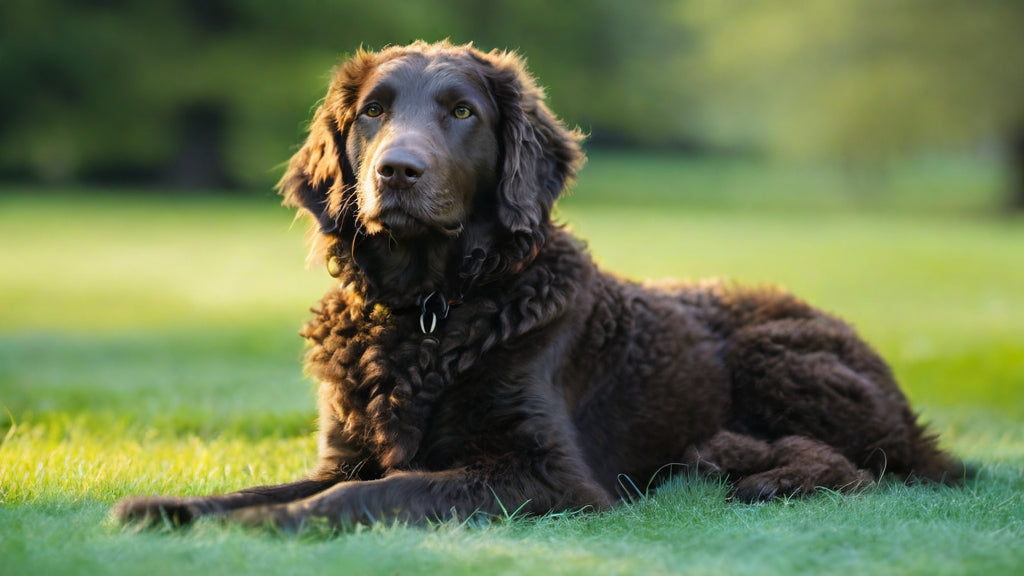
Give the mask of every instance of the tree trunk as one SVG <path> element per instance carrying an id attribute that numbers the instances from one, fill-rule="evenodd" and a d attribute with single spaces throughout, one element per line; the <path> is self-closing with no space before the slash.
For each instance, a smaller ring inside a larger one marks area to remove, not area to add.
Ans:
<path id="1" fill-rule="evenodd" d="M 177 118 L 178 138 L 178 149 L 166 169 L 165 183 L 173 188 L 196 191 L 219 191 L 232 188 L 233 183 L 228 175 L 227 163 L 225 150 L 228 125 L 227 107 L 219 103 L 195 103 L 185 106 L 180 110 Z"/>
<path id="2" fill-rule="evenodd" d="M 1024 212 L 1024 126 L 1011 133 L 1007 154 L 1009 177 L 1009 187 L 1007 201 L 1005 207 L 1007 212 L 1014 213 Z"/>

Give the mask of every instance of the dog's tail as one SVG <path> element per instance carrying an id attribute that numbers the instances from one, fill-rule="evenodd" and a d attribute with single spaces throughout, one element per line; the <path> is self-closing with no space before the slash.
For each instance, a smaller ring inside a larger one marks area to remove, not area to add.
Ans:
<path id="1" fill-rule="evenodd" d="M 961 485 L 966 481 L 976 477 L 979 469 L 978 465 L 966 462 L 952 455 L 939 447 L 938 442 L 938 436 L 929 432 L 923 426 L 916 426 L 917 437 L 914 443 L 910 465 L 904 474 L 910 482 L 919 481 L 933 482 L 948 485 Z"/>

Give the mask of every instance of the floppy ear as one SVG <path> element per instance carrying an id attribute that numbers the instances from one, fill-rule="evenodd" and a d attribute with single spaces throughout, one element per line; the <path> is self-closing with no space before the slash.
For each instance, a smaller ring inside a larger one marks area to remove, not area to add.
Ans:
<path id="1" fill-rule="evenodd" d="M 351 172 L 344 154 L 344 137 L 335 118 L 330 114 L 327 101 L 316 110 L 305 144 L 290 159 L 287 170 L 278 184 L 279 193 L 284 197 L 283 203 L 287 206 L 303 209 L 313 216 L 322 234 L 331 234 L 339 229 L 338 214 L 331 207 L 332 190 L 343 191 L 347 180 L 351 180 Z"/>
<path id="2" fill-rule="evenodd" d="M 345 152 L 345 143 L 349 127 L 354 117 L 360 88 L 369 72 L 375 65 L 375 54 L 361 49 L 335 70 L 333 79 L 323 103 L 316 110 L 305 142 L 289 161 L 287 170 L 278 184 L 279 193 L 284 197 L 283 204 L 306 211 L 314 217 L 321 234 L 337 234 L 347 218 L 354 216 L 342 213 L 342 206 L 346 204 L 346 195 L 352 193 L 356 177 Z"/>
<path id="3" fill-rule="evenodd" d="M 503 155 L 502 175 L 498 193 L 498 218 L 502 225 L 514 234 L 536 235 L 541 225 L 546 222 L 555 201 L 586 159 L 579 145 L 584 137 L 577 129 L 570 130 L 549 110 L 544 101 L 544 94 L 526 70 L 522 60 L 513 53 L 494 51 L 486 56 L 495 71 L 491 78 L 491 87 L 501 115 L 500 136 Z"/>

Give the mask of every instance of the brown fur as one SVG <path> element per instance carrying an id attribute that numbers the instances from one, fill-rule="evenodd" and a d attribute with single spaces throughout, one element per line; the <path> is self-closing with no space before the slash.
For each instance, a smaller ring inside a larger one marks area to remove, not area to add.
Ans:
<path id="1" fill-rule="evenodd" d="M 308 480 L 211 497 L 127 499 L 115 511 L 122 521 L 189 521 L 201 515 L 224 515 L 237 522 L 295 527 L 317 517 L 336 525 L 398 519 L 412 522 L 518 509 L 534 513 L 568 509 L 613 507 L 621 474 L 644 484 L 668 463 L 728 478 L 737 498 L 747 501 L 812 492 L 818 487 L 850 491 L 887 472 L 910 478 L 956 483 L 963 475 L 962 464 L 937 449 L 935 439 L 921 427 L 885 363 L 847 325 L 780 290 L 739 288 L 719 283 L 640 285 L 600 272 L 579 242 L 550 219 L 551 206 L 583 162 L 579 133 L 567 130 L 545 106 L 542 94 L 515 55 L 448 44 L 417 44 L 358 54 L 340 67 L 314 119 L 306 143 L 293 157 L 279 187 L 286 201 L 315 218 L 316 255 L 341 282 L 324 296 L 302 333 L 310 343 L 307 368 L 320 383 L 320 461 Z"/>

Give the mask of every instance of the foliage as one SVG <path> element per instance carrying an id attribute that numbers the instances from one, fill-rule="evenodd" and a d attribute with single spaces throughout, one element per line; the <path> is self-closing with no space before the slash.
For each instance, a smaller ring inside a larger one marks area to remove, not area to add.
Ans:
<path id="1" fill-rule="evenodd" d="M 1014 138 L 1024 127 L 1024 69 L 1011 64 L 1012 55 L 1024 53 L 1024 3 L 998 0 L 941 0 L 914 2 L 867 1 L 794 3 L 788 0 L 696 2 L 680 6 L 681 17 L 695 33 L 694 67 L 709 88 L 703 97 L 711 112 L 712 129 L 728 139 L 738 138 L 766 144 L 785 153 L 862 162 L 884 160 L 916 150 L 968 148 L 984 140 Z"/>
<path id="2" fill-rule="evenodd" d="M 148 0 L 13 0 L 0 6 L 0 178 L 62 183 L 81 181 L 164 185 L 177 188 L 269 188 L 300 139 L 312 107 L 323 94 L 332 66 L 359 46 L 377 48 L 418 39 L 476 43 L 482 49 L 519 49 L 548 90 L 553 110 L 591 134 L 593 145 L 684 147 L 691 150 L 743 149 L 847 163 L 857 178 L 896 158 L 919 153 L 997 151 L 1006 152 L 1015 207 L 1024 208 L 1024 71 L 1012 58 L 1024 52 L 1024 4 L 999 0 L 961 0 L 840 2 L 653 0 L 563 0 L 556 5 L 539 0 L 396 0 L 370 5 L 350 0 Z"/>
<path id="3" fill-rule="evenodd" d="M 224 0 L 155 0 L 145 1 L 16 0 L 0 4 L 0 151 L 0 174 L 28 176 L 57 184 L 83 178 L 188 184 L 205 162 L 223 164 L 224 175 L 198 182 L 208 186 L 239 185 L 266 188 L 276 179 L 275 170 L 299 144 L 311 107 L 323 96 L 332 65 L 359 46 L 373 48 L 420 39 L 475 43 L 482 48 L 517 48 L 529 57 L 534 71 L 551 86 L 554 109 L 595 132 L 624 133 L 631 141 L 652 141 L 676 136 L 661 118 L 677 108 L 675 82 L 648 63 L 654 53 L 671 50 L 679 42 L 674 30 L 658 25 L 669 0 L 641 0 L 628 4 L 614 1 L 566 0 L 553 9 L 546 2 L 447 0 L 432 2 L 398 0 L 370 5 L 348 1 L 295 0 L 291 2 Z M 633 86 L 650 86 L 645 92 L 659 97 L 642 96 Z"/>

